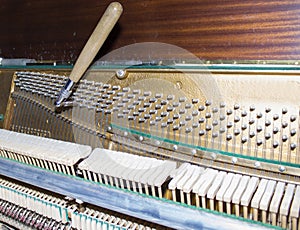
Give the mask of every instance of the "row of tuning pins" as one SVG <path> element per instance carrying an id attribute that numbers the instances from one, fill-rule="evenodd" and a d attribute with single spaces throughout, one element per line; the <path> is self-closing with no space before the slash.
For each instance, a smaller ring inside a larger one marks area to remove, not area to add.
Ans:
<path id="1" fill-rule="evenodd" d="M 130 89 L 126 88 L 120 89 L 120 87 L 99 83 L 96 85 L 90 82 L 86 82 L 78 91 L 77 100 L 82 107 L 92 108 L 96 107 L 96 111 L 100 114 L 98 125 L 102 126 L 100 129 L 107 127 L 109 123 L 108 119 L 112 114 L 116 114 L 113 122 L 120 120 L 128 119 L 129 128 L 145 130 L 150 126 L 151 133 L 165 138 L 172 139 L 198 146 L 216 149 L 282 161 L 282 160 L 298 162 L 298 157 L 292 157 L 291 153 L 295 151 L 299 143 L 297 143 L 297 123 L 298 117 L 293 115 L 288 117 L 288 111 L 284 108 L 281 114 L 271 114 L 271 108 L 266 108 L 264 112 L 256 112 L 256 108 L 253 106 L 246 110 L 242 110 L 238 104 L 234 105 L 232 109 L 227 109 L 225 103 L 213 107 L 211 101 L 206 101 L 204 105 L 199 105 L 199 99 L 192 99 L 191 103 L 186 102 L 186 98 L 182 97 L 176 102 L 173 95 L 168 95 L 165 100 L 162 94 L 156 94 L 151 98 L 151 92 L 141 93 L 141 90 L 133 90 L 130 94 Z M 91 125 L 90 118 L 86 123 Z M 271 151 L 266 151 L 266 149 L 271 149 Z M 286 155 L 284 160 L 282 155 Z M 84 96 L 78 96 L 83 93 Z"/>
<path id="2" fill-rule="evenodd" d="M 140 107 L 138 112 L 134 112 L 131 116 L 128 116 L 128 120 L 136 120 L 134 116 L 139 116 L 138 123 L 144 123 L 149 119 L 149 126 L 156 127 L 156 131 L 152 129 L 151 133 L 158 136 L 183 142 L 193 145 L 222 150 L 247 155 L 281 161 L 285 161 L 297 163 L 299 160 L 295 152 L 298 145 L 297 141 L 298 117 L 294 115 L 288 115 L 288 109 L 282 109 L 282 114 L 272 114 L 271 108 L 266 108 L 264 112 L 257 112 L 255 106 L 250 106 L 249 109 L 243 109 L 236 103 L 231 110 L 226 107 L 225 103 L 221 103 L 218 107 L 213 107 L 211 101 L 206 101 L 204 105 L 197 106 L 199 100 L 193 98 L 192 103 L 186 103 L 182 106 L 178 106 L 186 100 L 179 97 L 179 102 L 169 103 L 174 97 L 168 95 L 167 100 L 160 100 L 160 103 L 155 105 L 155 110 L 150 110 L 148 114 L 140 115 L 147 110 Z M 161 98 L 161 95 L 156 95 L 156 99 Z M 135 122 L 133 128 L 139 128 L 142 126 L 137 127 Z M 155 99 L 155 104 L 159 101 Z"/>

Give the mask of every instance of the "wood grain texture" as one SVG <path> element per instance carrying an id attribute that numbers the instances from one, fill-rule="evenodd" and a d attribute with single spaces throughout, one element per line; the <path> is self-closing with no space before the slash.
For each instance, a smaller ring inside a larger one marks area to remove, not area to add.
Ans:
<path id="1" fill-rule="evenodd" d="M 174 0 L 162 1 L 158 0 L 130 1 L 120 0 L 124 8 L 124 12 L 117 26 L 110 35 L 99 55 L 100 56 L 114 49 L 134 43 L 145 42 L 161 42 L 173 44 L 188 50 L 202 59 L 279 59 L 283 60 L 300 59 L 300 0 L 246 0 L 242 1 L 238 0 L 188 0 L 184 1 Z M 79 0 L 42 1 L 36 0 L 2 0 L 0 8 L 0 24 L 1 28 L 0 41 L 0 56 L 9 58 L 18 57 L 34 58 L 38 60 L 54 60 L 75 61 L 85 43 L 110 1 L 91 0 L 87 1 Z"/>

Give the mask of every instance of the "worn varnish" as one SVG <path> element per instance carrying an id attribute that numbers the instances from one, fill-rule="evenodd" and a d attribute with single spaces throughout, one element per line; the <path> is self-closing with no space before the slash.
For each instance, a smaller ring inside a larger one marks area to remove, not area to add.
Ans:
<path id="1" fill-rule="evenodd" d="M 255 0 L 240 1 L 236 0 L 225 1 L 221 0 L 193 0 L 181 1 L 177 0 L 161 1 L 157 0 L 149 1 L 130 1 L 120 0 L 124 7 L 124 14 L 103 48 L 98 55 L 101 56 L 111 50 L 134 43 L 143 42 L 163 42 L 179 46 L 193 53 L 202 59 L 300 59 L 300 2 L 296 0 L 275 0 L 271 1 Z M 1 29 L 0 40 L 0 56 L 8 58 L 19 57 L 34 58 L 38 60 L 53 60 L 74 61 L 77 57 L 101 15 L 110 1 L 104 1 L 92 0 L 88 1 L 74 0 L 48 1 L 2 1 L 0 9 L 0 25 Z"/>

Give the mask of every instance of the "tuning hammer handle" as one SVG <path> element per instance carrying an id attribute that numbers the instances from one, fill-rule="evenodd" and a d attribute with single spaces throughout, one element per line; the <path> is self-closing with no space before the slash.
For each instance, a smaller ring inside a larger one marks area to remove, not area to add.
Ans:
<path id="1" fill-rule="evenodd" d="M 87 42 L 80 54 L 73 68 L 69 77 L 74 83 L 77 83 L 83 75 L 95 57 L 108 36 L 111 31 L 120 17 L 123 11 L 122 5 L 118 2 L 112 2 L 107 8 L 97 25 Z"/>
<path id="2" fill-rule="evenodd" d="M 72 89 L 74 86 L 81 78 L 93 60 L 101 47 L 121 15 L 123 11 L 123 8 L 121 4 L 117 2 L 112 2 L 107 8 L 97 25 L 84 47 L 79 56 L 76 62 L 66 83 L 60 92 L 55 102 L 55 106 L 58 107 L 62 106 L 63 102 L 66 101 L 72 92 Z"/>

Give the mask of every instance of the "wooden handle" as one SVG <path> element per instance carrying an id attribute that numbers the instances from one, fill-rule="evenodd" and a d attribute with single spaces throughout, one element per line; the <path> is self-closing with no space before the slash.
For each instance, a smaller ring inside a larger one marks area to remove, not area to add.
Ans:
<path id="1" fill-rule="evenodd" d="M 74 66 L 70 75 L 69 79 L 76 83 L 78 82 L 85 72 L 93 60 L 103 44 L 114 26 L 123 12 L 123 6 L 118 2 L 112 2 L 107 8 L 97 25 L 86 44 L 80 54 Z"/>

